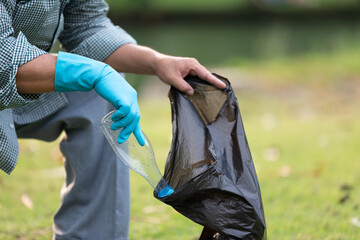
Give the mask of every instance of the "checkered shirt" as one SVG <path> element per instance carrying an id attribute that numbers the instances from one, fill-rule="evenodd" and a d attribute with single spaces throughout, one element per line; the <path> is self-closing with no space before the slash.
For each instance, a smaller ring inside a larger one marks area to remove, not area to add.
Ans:
<path id="1" fill-rule="evenodd" d="M 107 16 L 108 6 L 104 0 L 0 0 L 0 131 L 0 168 L 8 174 L 13 170 L 17 162 L 18 150 L 17 140 L 13 122 L 20 124 L 27 124 L 41 119 L 55 112 L 67 104 L 66 97 L 61 93 L 31 94 L 18 94 L 15 79 L 18 67 L 43 54 L 47 54 L 57 39 L 59 40 L 66 51 L 101 61 L 105 59 L 114 51 L 121 46 L 128 43 L 137 43 L 134 39 L 121 28 L 113 24 Z"/>

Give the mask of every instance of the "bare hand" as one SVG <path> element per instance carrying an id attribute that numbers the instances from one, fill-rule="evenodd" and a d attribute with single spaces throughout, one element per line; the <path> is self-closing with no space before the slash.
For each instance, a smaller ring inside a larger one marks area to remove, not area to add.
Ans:
<path id="1" fill-rule="evenodd" d="M 214 76 L 202 65 L 194 58 L 177 57 L 159 54 L 154 62 L 154 66 L 153 67 L 157 76 L 164 82 L 175 87 L 179 90 L 183 92 L 188 95 L 192 95 L 195 91 L 193 89 L 183 78 L 190 74 L 190 75 L 197 76 L 201 79 L 208 82 L 216 87 L 223 90 L 226 86 L 222 81 L 218 79 Z"/>

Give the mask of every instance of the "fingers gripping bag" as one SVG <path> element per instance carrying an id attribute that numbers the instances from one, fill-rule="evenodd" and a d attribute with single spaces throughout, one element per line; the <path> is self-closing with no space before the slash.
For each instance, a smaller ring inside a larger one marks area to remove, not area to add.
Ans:
<path id="1" fill-rule="evenodd" d="M 171 103 L 173 136 L 171 147 L 165 166 L 164 177 L 175 192 L 167 197 L 159 198 L 155 192 L 154 197 L 171 206 L 181 214 L 195 222 L 204 226 L 204 230 L 200 239 L 221 239 L 266 240 L 266 226 L 259 184 L 249 147 L 245 134 L 237 100 L 228 80 L 218 75 L 213 74 L 227 84 L 227 86 L 223 91 L 194 76 L 188 76 L 184 79 L 193 87 L 195 92 L 192 96 L 187 96 L 173 87 L 169 90 L 169 98 Z"/>

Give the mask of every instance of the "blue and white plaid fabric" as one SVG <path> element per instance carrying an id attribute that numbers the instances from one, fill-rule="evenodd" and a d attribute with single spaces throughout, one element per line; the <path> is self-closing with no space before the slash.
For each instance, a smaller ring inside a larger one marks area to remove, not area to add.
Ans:
<path id="1" fill-rule="evenodd" d="M 67 104 L 66 97 L 61 93 L 33 94 L 17 94 L 15 78 L 18 67 L 43 54 L 47 54 L 57 39 L 61 42 L 65 50 L 101 61 L 105 60 L 111 53 L 124 44 L 137 42 L 120 27 L 114 25 L 107 17 L 108 6 L 104 0 L 0 0 L 0 121 L 0 169 L 8 173 L 14 169 L 17 160 L 18 150 L 15 129 L 10 127 L 14 125 L 14 121 L 18 124 L 27 124 L 41 119 L 55 112 Z"/>

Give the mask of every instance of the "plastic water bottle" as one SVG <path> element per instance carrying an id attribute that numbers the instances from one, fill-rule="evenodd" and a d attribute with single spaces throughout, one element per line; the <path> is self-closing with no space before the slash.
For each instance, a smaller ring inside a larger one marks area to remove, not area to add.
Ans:
<path id="1" fill-rule="evenodd" d="M 125 165 L 142 176 L 148 181 L 160 198 L 167 196 L 173 193 L 174 191 L 168 184 L 161 174 L 156 162 L 154 154 L 153 149 L 148 139 L 144 133 L 143 133 L 145 140 L 145 145 L 141 146 L 137 141 L 134 135 L 132 133 L 130 136 L 124 143 L 120 144 L 117 142 L 117 138 L 121 130 L 111 130 L 110 127 L 113 122 L 111 118 L 115 110 L 105 115 L 101 121 L 101 129 L 112 148 L 116 154 Z"/>

